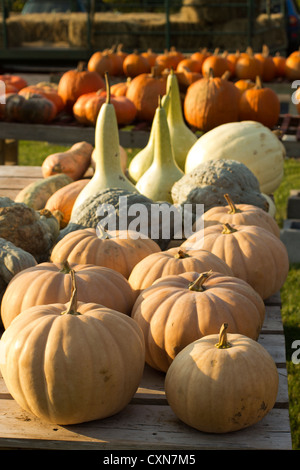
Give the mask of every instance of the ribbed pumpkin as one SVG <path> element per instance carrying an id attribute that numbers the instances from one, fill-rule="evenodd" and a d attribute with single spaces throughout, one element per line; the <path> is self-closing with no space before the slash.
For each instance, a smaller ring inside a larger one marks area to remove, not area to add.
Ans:
<path id="1" fill-rule="evenodd" d="M 75 201 L 81 190 L 85 187 L 89 180 L 88 178 L 84 179 L 81 179 L 74 181 L 66 186 L 63 187 L 54 192 L 49 198 L 46 203 L 45 208 L 49 210 L 54 214 L 57 210 L 60 215 L 60 229 L 66 227 L 70 220 L 71 215 L 73 206 Z"/>
<path id="2" fill-rule="evenodd" d="M 57 113 L 61 112 L 64 108 L 64 103 L 56 88 L 55 88 L 49 84 L 43 84 L 41 81 L 41 84 L 33 85 L 28 85 L 28 86 L 21 89 L 18 93 L 23 96 L 28 97 L 35 94 L 39 94 L 44 97 L 53 102 L 56 107 L 57 111 Z"/>
<path id="3" fill-rule="evenodd" d="M 110 95 L 110 103 L 114 106 L 116 114 L 117 122 L 120 125 L 127 125 L 133 122 L 136 116 L 137 112 L 136 106 L 130 99 L 125 96 L 118 96 Z M 99 112 L 102 106 L 106 101 L 106 92 L 100 92 L 99 94 L 97 93 L 87 99 L 84 104 L 84 111 L 87 124 L 95 126 Z"/>
<path id="4" fill-rule="evenodd" d="M 223 76 L 225 72 L 230 71 L 230 66 L 229 68 L 228 62 L 226 58 L 219 54 L 219 50 L 217 49 L 214 53 L 205 59 L 202 65 L 201 71 L 202 71 L 203 76 L 209 76 L 212 69 L 214 77 L 221 77 Z"/>
<path id="5" fill-rule="evenodd" d="M 57 109 L 54 103 L 40 94 L 32 94 L 23 96 L 18 93 L 16 94 L 11 94 L 6 97 L 5 112 L 5 118 L 9 121 L 14 121 L 26 123 L 41 124 L 45 124 L 53 121 L 57 114 Z"/>
<path id="6" fill-rule="evenodd" d="M 133 269 L 128 279 L 131 286 L 137 293 L 153 284 L 158 279 L 165 276 L 179 274 L 190 271 L 195 271 L 200 272 L 212 270 L 230 276 L 234 275 L 230 267 L 222 260 L 212 253 L 205 250 L 189 250 L 179 247 L 174 247 L 163 251 L 151 254 L 146 257 L 138 263 Z"/>
<path id="7" fill-rule="evenodd" d="M 69 70 L 64 73 L 60 79 L 58 86 L 58 93 L 62 98 L 65 104 L 66 109 L 71 110 L 74 104 L 80 95 L 87 93 L 94 92 L 99 90 L 105 88 L 105 83 L 103 79 L 97 72 L 93 71 L 86 70 L 86 69 L 83 63 L 79 63 L 77 69 L 73 70 Z"/>
<path id="8" fill-rule="evenodd" d="M 239 106 L 239 119 L 242 121 L 252 120 L 253 121 L 257 121 L 266 126 L 272 129 L 278 122 L 280 111 L 280 101 L 275 91 L 268 87 L 263 87 L 260 77 L 256 77 L 256 85 L 243 93 L 240 99 Z"/>
<path id="9" fill-rule="evenodd" d="M 133 78 L 128 88 L 126 96 L 133 102 L 137 110 L 136 119 L 142 121 L 152 122 L 157 106 L 159 96 L 164 96 L 166 93 L 166 86 L 167 78 L 158 73 L 154 67 L 150 73 L 143 73 Z"/>
<path id="10" fill-rule="evenodd" d="M 116 414 L 127 406 L 138 388 L 144 368 L 144 344 L 142 334 L 135 322 L 128 316 L 98 304 L 77 302 L 75 288 L 70 303 L 58 303 L 33 307 L 23 312 L 8 328 L 2 336 L 1 341 L 5 355 L 0 362 L 1 371 L 6 385 L 12 396 L 21 407 L 43 421 L 63 425 L 69 425 L 103 418 Z"/>
<path id="11" fill-rule="evenodd" d="M 151 69 L 151 68 L 147 59 L 141 54 L 137 51 L 136 50 L 126 56 L 123 62 L 123 71 L 125 75 L 125 76 L 133 78 L 138 76 L 138 75 L 146 73 L 150 73 Z"/>
<path id="12" fill-rule="evenodd" d="M 235 70 L 235 74 L 238 79 L 249 79 L 255 82 L 256 76 L 261 76 L 262 70 L 262 65 L 260 61 L 255 57 L 252 49 L 248 48 L 246 52 L 242 53 L 238 60 L 236 64 Z"/>
<path id="13" fill-rule="evenodd" d="M 1 316 L 4 327 L 7 328 L 15 317 L 24 310 L 32 306 L 55 303 L 65 303 L 70 299 L 71 283 L 71 268 L 75 271 L 77 283 L 78 300 L 84 302 L 94 302 L 129 315 L 134 301 L 134 296 L 131 288 L 127 280 L 119 273 L 109 268 L 92 265 L 68 265 L 68 263 L 60 264 L 45 262 L 31 268 L 27 268 L 15 276 L 9 283 L 2 300 L 1 309 Z"/>
<path id="14" fill-rule="evenodd" d="M 253 225 L 265 228 L 278 237 L 280 237 L 280 230 L 278 225 L 274 218 L 266 211 L 256 206 L 249 204 L 234 204 L 229 195 L 225 193 L 224 197 L 227 202 L 227 206 L 216 206 L 203 213 L 204 228 L 216 224 L 225 224 L 227 223 L 235 225 Z"/>
<path id="15" fill-rule="evenodd" d="M 266 349 L 257 342 L 246 336 L 232 333 L 229 323 L 221 327 L 219 334 L 209 335 L 192 343 L 177 355 L 166 374 L 165 387 L 167 401 L 177 417 L 186 424 L 200 431 L 208 433 L 227 433 L 246 428 L 260 421 L 273 408 L 277 398 L 279 378 L 275 362 Z M 227 327 L 231 333 L 227 334 Z"/>
<path id="16" fill-rule="evenodd" d="M 54 246 L 51 256 L 51 261 L 57 264 L 66 260 L 70 263 L 81 264 L 91 264 L 99 266 L 105 266 L 121 273 L 124 277 L 128 278 L 134 266 L 144 258 L 152 253 L 161 251 L 158 244 L 149 238 L 136 238 L 140 236 L 136 232 L 124 230 L 113 232 L 105 231 L 98 227 L 97 229 L 89 228 L 74 231 L 66 235 Z"/>
<path id="17" fill-rule="evenodd" d="M 106 71 L 110 76 L 117 75 L 117 64 L 114 51 L 109 49 L 105 49 L 104 51 L 97 51 L 93 53 L 89 59 L 87 66 L 87 69 L 92 72 L 97 72 L 100 76 L 104 77 Z"/>
<path id="18" fill-rule="evenodd" d="M 196 128 L 206 132 L 224 123 L 233 122 L 238 120 L 240 93 L 233 83 L 224 77 L 214 77 L 210 75 L 198 80 L 190 85 L 187 90 L 184 101 L 184 115 L 188 123 Z"/>
<path id="19" fill-rule="evenodd" d="M 138 297 L 133 307 L 131 316 L 140 326 L 144 334 L 146 351 L 145 360 L 153 368 L 166 372 L 178 353 L 189 344 L 204 336 L 217 333 L 224 321 L 232 325 L 231 332 L 243 334 L 256 340 L 263 324 L 265 313 L 265 307 L 263 301 L 249 284 L 234 277 L 212 272 L 199 273 L 195 272 L 187 272 L 182 274 L 166 276 L 157 280 L 153 285 L 144 290 Z"/>
<path id="20" fill-rule="evenodd" d="M 289 261 L 286 247 L 280 239 L 269 231 L 261 227 L 245 225 L 233 225 L 227 224 L 221 225 L 217 224 L 204 229 L 203 240 L 201 240 L 201 248 L 210 251 L 225 261 L 232 270 L 235 276 L 247 282 L 265 299 L 276 293 L 281 288 L 285 281 L 289 270 Z M 194 234 L 181 244 L 184 248 L 193 250 L 197 249 L 197 243 L 192 243 L 196 236 Z"/>

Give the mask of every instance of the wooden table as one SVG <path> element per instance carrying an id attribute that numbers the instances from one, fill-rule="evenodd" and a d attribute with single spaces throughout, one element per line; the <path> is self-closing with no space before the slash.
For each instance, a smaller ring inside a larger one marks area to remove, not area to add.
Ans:
<path id="1" fill-rule="evenodd" d="M 97 449 L 101 450 L 124 449 L 130 450 L 147 449 L 181 450 L 224 449 L 251 449 L 292 450 L 288 403 L 287 372 L 286 368 L 285 341 L 281 316 L 281 304 L 280 297 L 278 293 L 266 301 L 266 318 L 258 341 L 269 351 L 277 366 L 279 374 L 279 390 L 275 406 L 261 421 L 253 426 L 237 432 L 220 435 L 206 434 L 191 428 L 179 421 L 167 403 L 164 391 L 164 374 L 156 371 L 147 366 L 139 388 L 129 405 L 117 415 L 106 419 L 70 426 L 49 425 L 22 410 L 7 391 L 4 381 L 0 377 L 0 449 Z M 0 196 L 12 197 L 27 184 L 41 177 L 41 167 L 0 166 Z"/>

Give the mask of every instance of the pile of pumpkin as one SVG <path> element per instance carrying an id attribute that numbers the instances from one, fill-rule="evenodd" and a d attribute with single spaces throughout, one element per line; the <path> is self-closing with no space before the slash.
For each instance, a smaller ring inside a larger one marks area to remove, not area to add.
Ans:
<path id="1" fill-rule="evenodd" d="M 1 106 L 1 118 L 9 121 L 41 123 L 73 119 L 84 125 L 95 126 L 99 111 L 106 99 L 106 87 L 104 76 L 106 71 L 115 81 L 111 88 L 111 101 L 115 108 L 119 127 L 141 122 L 151 124 L 155 113 L 158 95 L 165 95 L 167 77 L 171 69 L 176 74 L 180 88 L 185 121 L 194 130 L 207 131 L 223 123 L 242 120 L 255 120 L 271 128 L 277 125 L 280 112 L 280 103 L 277 95 L 270 87 L 262 85 L 280 77 L 291 81 L 299 79 L 300 61 L 300 51 L 295 51 L 288 57 L 270 55 L 266 45 L 260 53 L 253 53 L 250 47 L 246 51 L 230 54 L 216 50 L 212 53 L 204 49 L 187 56 L 175 49 L 159 54 L 152 51 L 125 53 L 121 48 L 98 51 L 92 54 L 87 64 L 79 63 L 77 69 L 66 71 L 61 77 L 58 84 L 42 82 L 33 86 L 28 86 L 21 77 L 6 75 L 0 77 L 6 84 L 6 104 Z"/>
<path id="2" fill-rule="evenodd" d="M 16 269 L 4 290 L 1 305 L 1 317 L 5 330 L 1 339 L 0 369 L 10 393 L 21 407 L 45 421 L 65 425 L 103 418 L 119 412 L 130 402 L 140 383 L 145 364 L 166 374 L 165 387 L 166 397 L 175 414 L 185 423 L 203 432 L 221 433 L 242 429 L 258 422 L 273 408 L 278 392 L 278 372 L 273 359 L 257 341 L 264 321 L 266 299 L 276 293 L 285 281 L 289 267 L 287 252 L 279 236 L 279 229 L 270 210 L 270 195 L 282 177 L 284 146 L 270 130 L 255 122 L 225 124 L 207 133 L 192 143 L 181 162 L 175 156 L 176 144 L 174 139 L 188 132 L 181 114 L 179 91 L 176 74 L 169 73 L 167 93 L 157 104 L 153 126 L 152 162 L 135 184 L 122 169 L 115 108 L 110 102 L 109 87 L 106 100 L 99 113 L 96 124 L 94 153 L 95 171 L 73 201 L 70 219 L 62 230 L 59 224 L 60 217 L 49 210 L 30 207 L 42 194 L 41 188 L 27 203 L 0 198 L 0 235 L 3 241 L 1 253 L 6 271 L 13 272 L 13 259 L 27 255 L 27 265 L 18 260 Z M 98 217 L 100 208 L 107 203 L 114 204 L 117 212 L 120 195 L 127 196 L 128 205 L 138 203 L 147 209 L 161 201 L 171 205 L 181 193 L 183 206 L 188 199 L 191 181 L 195 183 L 198 193 L 191 189 L 191 200 L 204 204 L 205 211 L 201 218 L 204 228 L 183 239 L 174 239 L 176 247 L 163 238 L 156 240 L 134 229 L 129 220 L 127 227 L 110 231 Z M 61 170 L 65 158 L 76 169 L 82 158 L 71 150 L 60 156 Z M 35 252 L 39 239 L 47 239 L 47 260 L 41 261 Z M 45 186 L 56 177 L 72 178 L 64 172 L 44 177 Z M 247 158 L 257 169 L 258 178 L 238 157 Z M 184 174 L 180 166 L 194 165 L 194 169 Z M 68 190 L 78 179 L 59 188 Z M 28 250 L 20 248 L 26 237 Z M 20 237 L 11 240 L 17 227 Z M 169 117 L 177 102 L 177 112 Z M 262 186 L 266 188 L 266 197 L 261 192 Z"/>

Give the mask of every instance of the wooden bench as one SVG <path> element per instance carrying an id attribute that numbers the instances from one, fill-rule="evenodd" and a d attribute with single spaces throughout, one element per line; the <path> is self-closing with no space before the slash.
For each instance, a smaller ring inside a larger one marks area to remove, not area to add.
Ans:
<path id="1" fill-rule="evenodd" d="M 278 293 L 266 301 L 266 315 L 259 341 L 271 354 L 277 366 L 280 380 L 277 400 L 273 409 L 256 425 L 237 432 L 220 435 L 213 435 L 200 432 L 187 426 L 176 417 L 166 401 L 164 390 L 164 374 L 156 371 L 146 365 L 144 376 L 139 388 L 129 405 L 117 415 L 103 420 L 69 426 L 47 425 L 21 409 L 8 393 L 4 381 L 0 377 L 0 449 L 103 449 L 165 449 L 169 450 L 234 449 L 246 449 L 291 450 L 292 446 L 289 416 L 289 407 L 284 333 L 281 316 L 281 297 Z M 0 197 L 5 196 L 12 198 L 26 185 L 42 177 L 41 167 L 29 167 L 2 165 L 0 169 Z"/>

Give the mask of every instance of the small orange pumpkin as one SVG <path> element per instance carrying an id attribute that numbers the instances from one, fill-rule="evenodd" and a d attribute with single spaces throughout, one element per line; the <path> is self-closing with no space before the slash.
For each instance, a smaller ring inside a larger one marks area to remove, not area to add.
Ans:
<path id="1" fill-rule="evenodd" d="M 133 78 L 138 76 L 139 75 L 145 73 L 150 73 L 151 68 L 147 59 L 143 55 L 139 53 L 136 50 L 126 56 L 123 62 L 123 69 L 125 76 Z"/>
<path id="2" fill-rule="evenodd" d="M 205 59 L 202 65 L 202 75 L 205 76 L 210 76 L 211 70 L 212 70 L 214 78 L 215 77 L 222 77 L 228 70 L 230 73 L 230 68 L 228 63 L 227 58 L 219 54 L 219 50 L 217 49 L 214 53 Z"/>
<path id="3" fill-rule="evenodd" d="M 255 82 L 256 76 L 261 76 L 262 70 L 262 66 L 260 61 L 255 57 L 252 49 L 248 48 L 246 52 L 241 54 L 236 64 L 235 70 L 235 74 L 238 79 L 249 79 Z"/>

